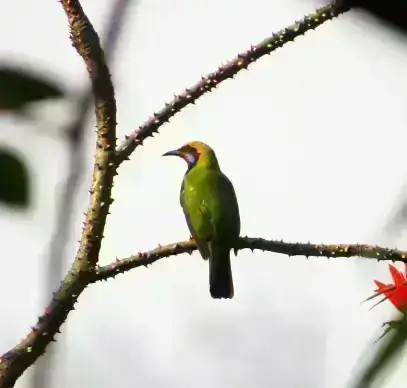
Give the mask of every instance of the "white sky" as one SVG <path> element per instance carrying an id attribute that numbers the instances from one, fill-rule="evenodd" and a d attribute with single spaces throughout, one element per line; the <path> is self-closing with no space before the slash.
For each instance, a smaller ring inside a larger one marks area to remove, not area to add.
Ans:
<path id="1" fill-rule="evenodd" d="M 381 229 L 407 177 L 405 154 L 407 115 L 404 105 L 407 98 L 407 40 L 360 12 L 353 11 L 306 34 L 256 64 L 182 112 L 120 168 L 101 256 L 103 262 L 189 237 L 177 197 L 185 167 L 181 161 L 163 159 L 159 155 L 190 140 L 203 140 L 215 148 L 223 170 L 233 181 L 240 204 L 243 235 L 302 242 L 389 244 L 389 239 Z M 54 378 L 57 387 L 162 387 L 186 385 L 190 387 L 227 387 L 343 388 L 369 345 L 378 337 L 380 324 L 395 312 L 389 303 L 368 312 L 369 305 L 359 303 L 373 292 L 373 278 L 388 281 L 387 264 L 364 261 L 291 258 L 270 253 L 243 251 L 233 261 L 236 298 L 232 301 L 214 301 L 209 297 L 207 264 L 195 254 L 160 261 L 148 269 L 142 268 L 86 290 L 59 339 L 64 346 Z M 118 103 L 118 132 L 122 138 L 177 93 L 239 52 L 314 10 L 318 2 L 293 0 L 196 0 L 142 1 L 129 18 L 129 24 L 122 37 L 113 69 Z M 0 338 L 0 352 L 6 351 L 28 332 L 42 308 L 45 251 L 53 225 L 56 196 L 66 173 L 64 144 L 45 130 L 11 118 L 1 120 L 0 142 L 22 151 L 34 176 L 35 205 L 31 214 L 16 214 L 0 208 L 3 266 L 0 275 L 2 334 Z M 56 75 L 71 89 L 83 87 L 87 80 L 82 61 L 69 43 L 66 17 L 58 0 L 22 0 L 8 3 L 0 18 L 0 60 L 21 62 Z M 94 137 L 94 121 L 89 125 L 87 170 L 78 197 L 72 241 L 67 252 L 70 258 L 76 252 L 83 212 L 87 209 Z M 108 10 L 109 0 L 82 0 L 82 4 L 96 29 L 100 32 Z M 67 122 L 68 114 L 43 109 L 43 122 Z M 384 388 L 399 387 L 406 367 L 393 373 Z M 28 387 L 30 373 L 26 373 L 15 388 Z M 401 239 L 390 243 L 405 246 Z"/>

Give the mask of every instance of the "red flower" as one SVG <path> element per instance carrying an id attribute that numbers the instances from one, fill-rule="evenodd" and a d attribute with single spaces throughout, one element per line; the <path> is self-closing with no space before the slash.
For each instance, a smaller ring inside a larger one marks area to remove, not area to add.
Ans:
<path id="1" fill-rule="evenodd" d="M 406 262 L 404 272 L 398 271 L 396 267 L 390 264 L 389 263 L 389 268 L 394 284 L 384 284 L 379 281 L 375 280 L 374 281 L 378 288 L 375 293 L 370 299 L 380 295 L 384 295 L 384 299 L 378 302 L 375 306 L 388 299 L 398 310 L 402 312 L 407 309 L 407 264 Z"/>

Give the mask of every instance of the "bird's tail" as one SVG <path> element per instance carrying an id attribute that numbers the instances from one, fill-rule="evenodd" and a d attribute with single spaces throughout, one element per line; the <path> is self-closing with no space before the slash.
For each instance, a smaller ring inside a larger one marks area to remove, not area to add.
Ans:
<path id="1" fill-rule="evenodd" d="M 222 245 L 214 241 L 210 243 L 209 273 L 210 295 L 211 293 L 212 298 L 217 299 L 223 298 L 230 299 L 234 297 L 234 290 L 231 266 L 230 257 L 230 248 L 226 248 Z"/>

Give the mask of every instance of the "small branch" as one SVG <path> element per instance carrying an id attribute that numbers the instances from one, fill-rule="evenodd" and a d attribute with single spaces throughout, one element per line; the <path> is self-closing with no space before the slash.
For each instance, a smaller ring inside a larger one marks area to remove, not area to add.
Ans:
<path id="1" fill-rule="evenodd" d="M 267 240 L 260 238 L 241 237 L 236 247 L 237 250 L 248 249 L 265 251 L 283 254 L 290 256 L 320 257 L 335 258 L 348 258 L 357 256 L 362 258 L 373 259 L 380 261 L 390 260 L 395 261 L 407 262 L 407 251 L 403 251 L 368 245 L 349 245 L 345 244 L 335 245 L 328 245 L 304 243 L 290 243 L 279 241 Z M 118 274 L 126 272 L 134 268 L 150 265 L 159 260 L 168 257 L 186 253 L 190 254 L 198 248 L 193 240 L 189 240 L 158 247 L 150 251 L 137 254 L 121 260 L 117 260 L 106 266 L 97 267 L 92 282 L 113 278 Z"/>
<path id="2" fill-rule="evenodd" d="M 114 262 L 105 266 L 96 267 L 96 271 L 92 280 L 90 281 L 94 282 L 102 280 L 106 280 L 110 278 L 114 278 L 117 274 L 123 273 L 137 267 L 150 265 L 159 260 L 168 257 L 178 255 L 184 253 L 188 253 L 190 254 L 197 249 L 195 242 L 192 240 L 187 241 L 183 241 L 163 246 L 160 246 L 150 251 L 142 253 L 140 252 L 133 256 L 119 260 L 118 259 Z"/>
<path id="3" fill-rule="evenodd" d="M 91 270 L 96 266 L 105 224 L 111 199 L 111 189 L 115 172 L 114 159 L 116 135 L 116 106 L 113 87 L 98 36 L 83 10 L 78 0 L 62 0 L 61 2 L 69 21 L 71 32 L 71 38 L 75 47 L 84 60 L 92 82 L 92 88 L 95 99 L 95 104 L 97 123 L 97 145 L 95 159 L 95 165 L 92 182 L 90 207 L 87 213 L 83 233 L 78 252 L 70 270 L 54 295 L 52 300 L 29 334 L 15 347 L 0 357 L 0 388 L 11 388 L 24 371 L 42 355 L 67 317 L 81 293 L 89 283 L 92 274 Z"/>
<path id="4" fill-rule="evenodd" d="M 151 117 L 128 137 L 117 149 L 117 155 L 116 162 L 117 166 L 127 159 L 136 148 L 141 145 L 146 138 L 152 137 L 154 133 L 158 133 L 158 129 L 172 117 L 179 112 L 189 104 L 194 104 L 196 100 L 206 93 L 209 92 L 222 82 L 233 77 L 240 71 L 247 68 L 251 63 L 283 46 L 285 44 L 304 34 L 309 30 L 314 29 L 329 20 L 348 10 L 347 7 L 332 4 L 322 7 L 294 24 L 278 32 L 242 53 L 225 65 L 218 68 L 218 70 L 202 77 L 202 79 L 194 85 L 187 89 L 179 95 L 175 95 L 174 99 Z"/>

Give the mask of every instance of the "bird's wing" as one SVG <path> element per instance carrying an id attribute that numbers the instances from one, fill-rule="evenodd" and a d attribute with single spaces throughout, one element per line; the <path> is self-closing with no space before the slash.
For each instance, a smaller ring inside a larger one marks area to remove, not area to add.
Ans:
<path id="1" fill-rule="evenodd" d="M 213 171 L 208 178 L 211 183 L 208 187 L 208 193 L 205 198 L 209 198 L 208 203 L 208 211 L 211 216 L 211 221 L 216 235 L 223 241 L 233 241 L 240 236 L 240 217 L 238 204 L 234 188 L 227 176 L 220 171 Z"/>
<path id="2" fill-rule="evenodd" d="M 221 199 L 221 204 L 223 211 L 224 217 L 227 221 L 224 223 L 228 225 L 228 232 L 232 233 L 235 237 L 239 237 L 240 233 L 241 224 L 240 219 L 240 215 L 238 203 L 235 191 L 233 185 L 227 176 L 221 172 L 219 180 L 219 195 Z"/>
<path id="3" fill-rule="evenodd" d="M 185 194 L 185 189 L 184 180 L 183 180 L 180 193 L 180 203 L 184 213 L 188 228 L 197 245 L 199 251 L 203 259 L 208 260 L 210 253 L 209 248 L 205 236 L 202 235 L 202 228 L 200 226 L 204 220 L 201 218 L 205 217 L 205 214 L 200 212 L 199 207 L 200 199 L 196 191 L 197 190 L 189 190 L 187 197 Z M 192 216 L 197 221 L 192 223 L 191 217 L 191 212 L 193 212 Z M 197 230 L 196 226 L 198 226 L 198 230 Z"/>

